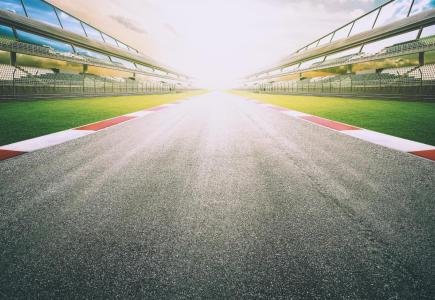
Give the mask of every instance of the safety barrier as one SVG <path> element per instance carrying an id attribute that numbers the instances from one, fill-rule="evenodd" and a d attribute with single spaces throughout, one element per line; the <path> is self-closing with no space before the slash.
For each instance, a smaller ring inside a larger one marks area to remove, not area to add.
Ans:
<path id="1" fill-rule="evenodd" d="M 391 69 L 386 69 L 380 72 L 365 74 L 351 74 L 296 80 L 267 83 L 261 83 L 244 89 L 260 93 L 285 94 L 305 94 L 328 95 L 346 95 L 369 96 L 379 95 L 380 96 L 390 96 L 412 98 L 435 99 L 435 65 L 431 64 L 422 66 Z"/>
<path id="2" fill-rule="evenodd" d="M 79 74 L 61 73 L 46 69 L 5 65 L 0 65 L 0 99 L 37 98 L 91 96 L 118 95 L 143 94 L 153 94 L 174 93 L 187 89 L 180 85 L 158 81 L 139 81 L 132 78 L 124 78 L 102 77 L 90 74 Z"/>

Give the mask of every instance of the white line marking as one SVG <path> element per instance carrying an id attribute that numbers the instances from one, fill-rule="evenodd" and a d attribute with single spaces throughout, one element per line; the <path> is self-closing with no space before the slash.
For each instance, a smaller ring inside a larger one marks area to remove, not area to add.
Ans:
<path id="1" fill-rule="evenodd" d="M 150 109 L 157 108 L 168 108 L 174 106 L 174 104 L 165 104 L 158 106 L 152 108 Z"/>
<path id="2" fill-rule="evenodd" d="M 311 116 L 311 115 L 301 112 L 290 110 L 286 111 L 282 111 L 282 113 L 292 117 L 298 117 Z"/>
<path id="3" fill-rule="evenodd" d="M 71 129 L 69 130 L 63 131 L 31 139 L 7 145 L 0 148 L 6 150 L 18 151 L 25 152 L 30 152 L 38 150 L 63 143 L 72 140 L 94 133 L 94 131 L 78 130 Z"/>
<path id="4" fill-rule="evenodd" d="M 78 130 L 75 128 L 42 136 L 27 140 L 3 146 L 0 147 L 0 150 L 4 150 L 24 152 L 31 152 L 42 149 L 61 144 L 65 142 L 80 138 L 81 137 L 99 132 L 92 130 Z M 117 117 L 125 116 L 130 117 L 140 118 L 145 116 L 157 112 L 151 109 L 156 108 L 168 108 L 176 105 L 169 103 L 162 105 L 151 108 L 150 107 L 151 111 L 145 110 L 139 111 Z M 191 98 L 177 100 L 179 102 L 187 100 L 191 100 Z M 90 124 L 79 126 L 82 127 L 90 125 L 95 124 L 94 123 Z M 97 123 L 102 122 L 108 120 L 102 120 Z"/>
<path id="5" fill-rule="evenodd" d="M 379 145 L 389 148 L 405 152 L 413 152 L 418 151 L 431 150 L 435 149 L 435 147 L 433 146 L 405 139 L 396 137 L 389 135 L 364 129 L 359 130 L 346 130 L 341 132 L 359 139 L 363 140 Z"/>
<path id="6" fill-rule="evenodd" d="M 273 108 L 273 109 L 277 108 L 277 106 L 269 104 L 260 103 L 261 106 L 268 108 Z"/>
<path id="7" fill-rule="evenodd" d="M 137 111 L 139 112 L 135 112 L 128 114 L 127 114 L 123 116 L 131 117 L 135 117 L 140 118 L 146 116 L 146 115 L 154 113 L 154 111 Z"/>
<path id="8" fill-rule="evenodd" d="M 377 132 L 364 129 L 359 129 L 355 130 L 342 130 L 338 132 L 372 143 L 383 146 L 387 148 L 409 153 L 423 151 L 431 150 L 435 150 L 435 146 L 425 144 L 401 138 Z M 282 111 L 282 113 L 290 116 L 298 118 L 302 120 L 301 117 L 310 116 L 311 115 L 296 111 L 290 110 L 286 111 Z M 275 107 L 274 105 L 257 102 L 260 105 L 264 107 Z M 326 127 L 316 123 L 312 123 L 319 126 Z M 348 125 L 343 123 L 341 124 Z M 256 102 L 255 100 L 252 101 Z"/>

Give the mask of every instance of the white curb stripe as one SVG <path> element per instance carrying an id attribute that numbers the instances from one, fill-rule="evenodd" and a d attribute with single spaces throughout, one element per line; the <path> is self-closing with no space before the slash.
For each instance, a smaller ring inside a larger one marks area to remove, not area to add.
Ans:
<path id="1" fill-rule="evenodd" d="M 125 115 L 125 116 L 130 117 L 136 117 L 138 118 L 146 116 L 146 115 L 154 113 L 154 111 L 138 111 L 140 112 L 136 112 Z"/>
<path id="2" fill-rule="evenodd" d="M 435 151 L 435 146 L 430 145 L 409 140 L 365 129 L 345 130 L 337 130 L 330 128 L 328 129 L 336 131 L 362 140 L 388 148 L 415 155 L 434 161 L 433 155 L 434 157 L 433 151 Z M 280 113 L 299 119 L 304 120 L 303 118 L 307 116 L 314 116 L 312 115 L 292 110 L 284 110 Z M 246 99 L 267 108 L 277 107 L 277 106 L 260 102 L 253 99 Z M 416 154 L 424 152 L 429 151 L 430 153 L 422 155 Z M 316 123 L 311 123 L 320 126 L 322 126 Z M 343 123 L 341 124 L 348 125 Z"/>
<path id="3" fill-rule="evenodd" d="M 174 104 L 164 104 L 156 107 L 155 108 L 168 108 L 174 106 Z M 153 109 L 154 107 L 152 108 L 149 109 Z"/>
<path id="4" fill-rule="evenodd" d="M 46 135 L 23 141 L 18 142 L 0 147 L 0 150 L 20 152 L 26 153 L 35 151 L 57 145 L 95 133 L 101 130 L 83 130 L 74 128 L 71 129 Z M 123 117 L 127 117 L 140 118 L 156 112 L 161 109 L 168 108 L 176 105 L 174 104 L 165 104 L 162 105 L 116 117 L 116 118 Z M 106 121 L 103 120 L 96 123 Z M 178 101 L 185 101 L 182 99 Z M 93 123 L 87 125 L 95 124 Z M 81 127 L 88 126 L 85 125 Z"/>
<path id="5" fill-rule="evenodd" d="M 8 150 L 26 152 L 30 152 L 38 150 L 63 143 L 72 140 L 94 133 L 94 131 L 78 130 L 71 129 L 69 130 L 63 131 L 39 137 L 15 143 L 4 146 L 3 145 L 0 149 L 4 150 Z"/>
<path id="6" fill-rule="evenodd" d="M 259 104 L 264 107 L 269 108 L 273 108 L 278 107 L 270 104 L 268 104 L 260 103 L 256 102 Z"/>
<path id="7" fill-rule="evenodd" d="M 381 133 L 364 129 L 359 130 L 346 130 L 341 132 L 359 139 L 363 140 L 379 145 L 400 151 L 405 152 L 413 152 L 420 151 L 431 150 L 435 149 L 435 147 L 430 145 L 425 144 L 397 137 Z"/>
<path id="8" fill-rule="evenodd" d="M 311 116 L 311 115 L 301 112 L 290 110 L 286 111 L 282 111 L 283 114 L 293 117 L 300 117 Z"/>

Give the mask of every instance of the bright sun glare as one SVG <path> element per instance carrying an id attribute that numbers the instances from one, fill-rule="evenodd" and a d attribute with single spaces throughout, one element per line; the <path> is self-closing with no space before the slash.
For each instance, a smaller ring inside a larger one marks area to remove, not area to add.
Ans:
<path id="1" fill-rule="evenodd" d="M 224 1 L 220 0 L 191 0 L 175 1 L 153 0 L 129 0 L 127 5 L 121 0 L 104 1 L 100 0 L 91 1 L 85 0 L 66 1 L 60 0 L 49 1 L 101 28 L 105 28 L 116 37 L 136 47 L 149 56 L 181 72 L 194 77 L 199 85 L 209 88 L 228 88 L 237 83 L 239 78 L 270 65 L 303 45 L 337 27 L 350 19 L 350 13 L 358 7 L 357 13 L 360 14 L 362 5 L 371 5 L 368 0 L 355 0 L 355 4 L 349 4 L 343 0 L 315 1 L 243 0 Z M 340 2 L 331 11 L 326 4 L 332 2 Z M 99 10 L 98 18 L 92 11 Z"/>
<path id="2" fill-rule="evenodd" d="M 167 11 L 167 17 L 173 27 L 179 31 L 183 39 L 180 54 L 182 58 L 177 64 L 180 69 L 188 70 L 198 79 L 200 84 L 209 88 L 224 88 L 229 87 L 250 68 L 249 63 L 251 59 L 247 57 L 247 51 L 250 45 L 255 44 L 255 40 L 259 38 L 255 27 L 260 26 L 258 16 L 246 11 L 247 1 L 240 2 L 223 1 L 219 2 L 213 1 L 197 2 L 195 8 L 198 13 L 193 18 L 191 12 L 181 3 L 178 8 Z"/>

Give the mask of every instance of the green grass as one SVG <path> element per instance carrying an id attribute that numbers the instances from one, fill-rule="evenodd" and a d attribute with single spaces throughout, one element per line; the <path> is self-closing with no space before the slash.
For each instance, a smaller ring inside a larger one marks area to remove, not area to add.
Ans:
<path id="1" fill-rule="evenodd" d="M 385 100 L 353 99 L 347 98 L 304 96 L 274 95 L 243 92 L 233 92 L 236 94 L 279 106 L 325 118 L 372 130 L 432 145 L 435 145 L 435 103 Z"/>
<path id="2" fill-rule="evenodd" d="M 0 146 L 72 128 L 110 118 L 137 111 L 176 101 L 180 99 L 199 94 L 200 92 L 161 95 L 129 96 L 95 98 L 71 99 L 49 100 L 23 101 L 0 102 Z"/>

